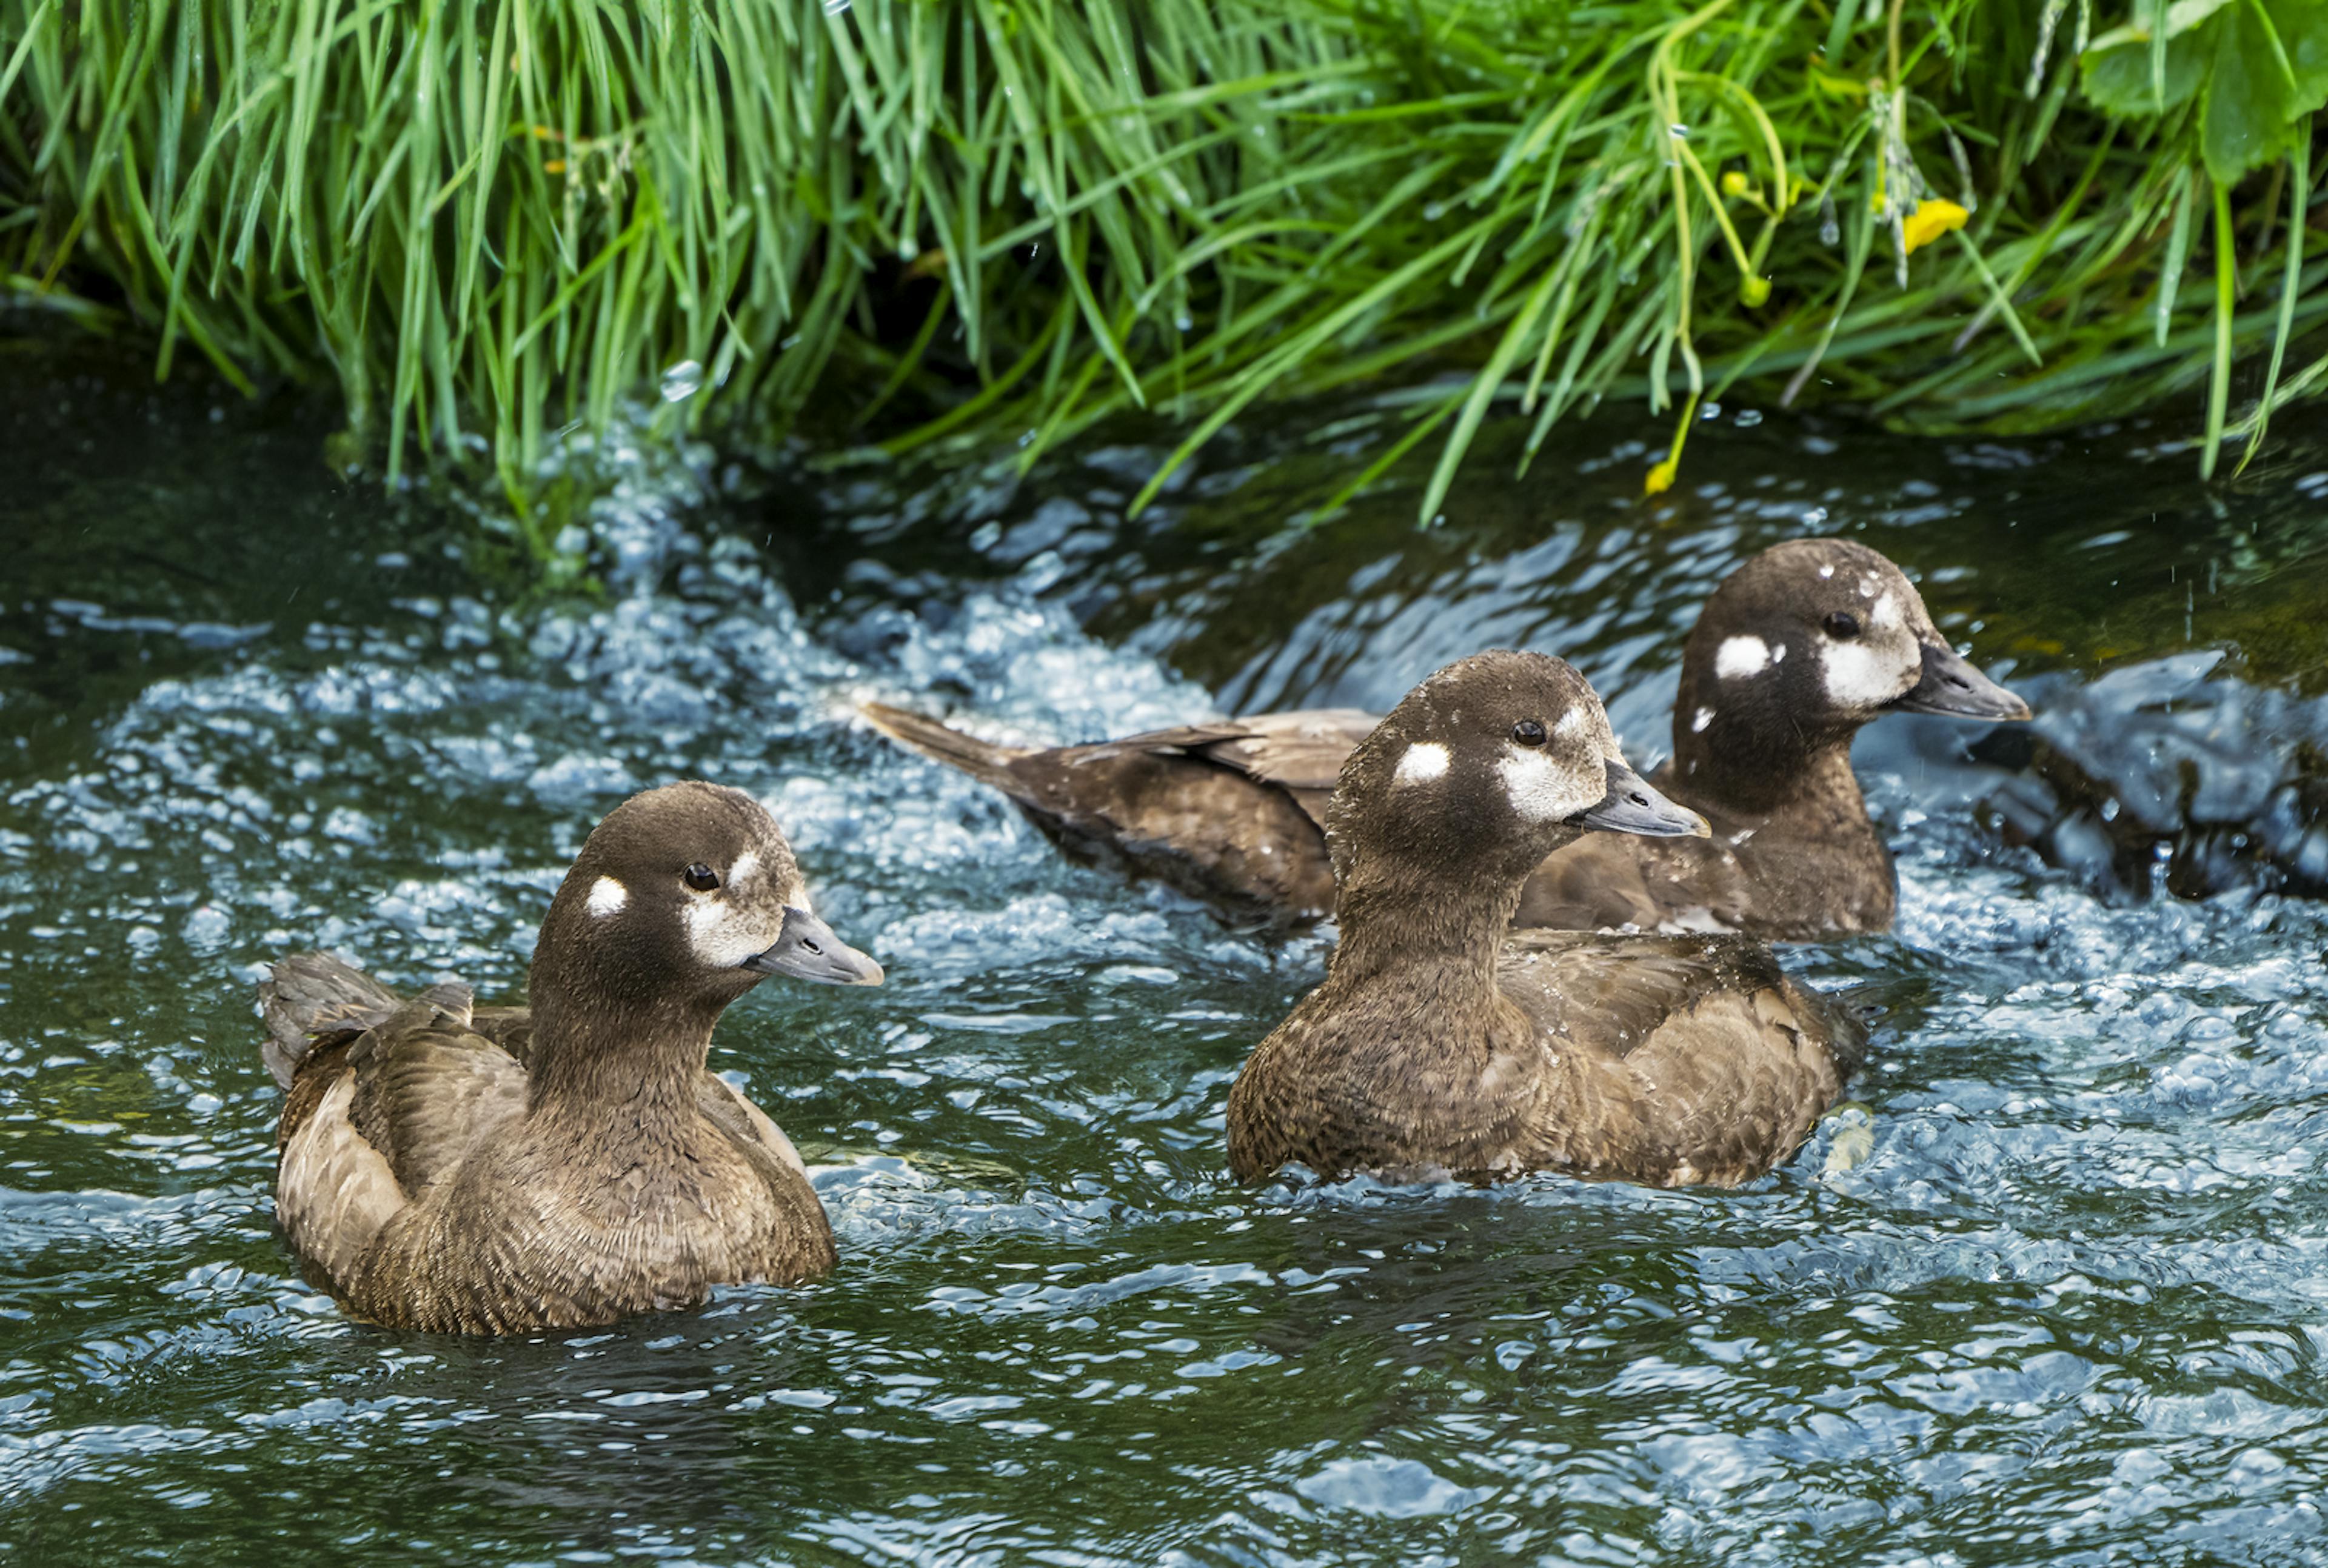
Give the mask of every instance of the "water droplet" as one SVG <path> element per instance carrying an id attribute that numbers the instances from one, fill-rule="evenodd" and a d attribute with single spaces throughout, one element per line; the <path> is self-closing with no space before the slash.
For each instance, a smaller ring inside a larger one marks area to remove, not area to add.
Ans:
<path id="1" fill-rule="evenodd" d="M 699 361 L 689 358 L 673 364 L 663 371 L 661 380 L 661 395 L 666 402 L 677 403 L 694 394 L 702 385 L 703 369 Z"/>
<path id="2" fill-rule="evenodd" d="M 1698 417 L 1703 420 L 1718 419 L 1722 412 L 1722 406 L 1717 402 L 1710 400 L 1702 405 Z"/>
<path id="3" fill-rule="evenodd" d="M 1760 410 L 1749 408 L 1741 410 L 1735 417 L 1734 422 L 1737 427 L 1750 428 L 1759 425 L 1762 421 L 1763 416 Z"/>

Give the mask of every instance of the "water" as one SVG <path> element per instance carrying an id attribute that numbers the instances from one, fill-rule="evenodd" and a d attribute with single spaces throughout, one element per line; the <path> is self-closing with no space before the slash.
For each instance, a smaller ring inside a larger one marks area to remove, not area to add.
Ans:
<path id="1" fill-rule="evenodd" d="M 1879 813 L 1903 848 L 1900 932 L 1798 958 L 1821 983 L 1875 983 L 1891 1011 L 1857 1100 L 1784 1169 L 1737 1194 L 1522 1182 L 1499 1190 L 1236 1188 L 1223 1173 L 1222 1103 L 1242 1056 L 1320 972 L 1324 946 L 1234 933 L 1177 897 L 1068 863 L 992 797 L 850 722 L 860 698 L 958 706 L 990 734 L 1075 739 L 1281 700 L 1384 703 L 1438 660 L 1498 640 L 1572 654 L 1600 684 L 1638 761 L 1655 756 L 1687 619 L 1723 569 L 1818 509 L 1920 572 L 1934 610 L 1989 663 L 2064 692 L 2125 662 L 2226 645 L 2239 678 L 2317 689 L 2323 531 L 2316 425 L 2249 488 L 2210 498 L 2152 430 L 2016 446 L 1907 443 L 1773 415 L 1701 429 L 1674 494 L 1637 502 L 1654 432 L 1596 423 L 1517 484 L 1487 464 L 1420 532 L 1409 485 L 1308 530 L 1285 526 L 1300 485 L 1363 460 L 1379 428 L 1364 411 L 1235 434 L 1141 521 L 1120 515 L 1156 454 L 1137 429 L 1037 470 L 751 472 L 650 454 L 603 512 L 602 600 L 534 602 L 459 555 L 465 518 L 325 474 L 313 412 L 153 391 L 117 361 L 51 349 L 0 408 L 11 562 L 0 621 L 0 1546 L 11 1560 L 937 1563 L 2155 1563 L 2323 1562 L 2328 1332 L 2328 917 L 2253 885 L 2201 902 L 2114 897 L 1994 837 L 1976 807 L 2001 776 L 1944 722 L 1886 721 L 1860 747 Z M 519 986 L 538 913 L 581 836 L 624 791 L 695 773 L 762 792 L 796 842 L 833 926 L 890 969 L 872 993 L 765 985 L 728 1017 L 714 1051 L 817 1162 L 845 1262 L 831 1280 L 577 1336 L 476 1342 L 353 1326 L 300 1281 L 270 1222 L 276 1092 L 258 1059 L 250 982 L 270 953 L 329 944 L 403 984 L 454 970 L 488 993 Z"/>

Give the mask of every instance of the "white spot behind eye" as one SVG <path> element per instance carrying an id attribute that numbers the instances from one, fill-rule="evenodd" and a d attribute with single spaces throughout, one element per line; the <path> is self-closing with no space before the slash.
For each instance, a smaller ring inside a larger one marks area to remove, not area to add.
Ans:
<path id="1" fill-rule="evenodd" d="M 758 857 L 751 851 L 746 851 L 735 859 L 726 878 L 727 885 L 733 887 L 742 884 L 756 874 L 760 867 Z"/>
<path id="2" fill-rule="evenodd" d="M 1691 727 L 1694 733 L 1701 733 L 1706 729 L 1715 716 L 1715 709 L 1709 707 L 1700 707 L 1695 711 Z"/>
<path id="3" fill-rule="evenodd" d="M 1580 733 L 1589 727 L 1590 718 L 1582 707 L 1573 707 L 1569 709 L 1555 725 L 1556 733 L 1572 736 Z"/>
<path id="4" fill-rule="evenodd" d="M 1747 634 L 1725 638 L 1717 650 L 1715 666 L 1717 676 L 1724 680 L 1750 678 L 1759 674 L 1772 662 L 1768 645 L 1758 636 Z"/>
<path id="5" fill-rule="evenodd" d="M 1876 599 L 1871 612 L 1872 624 L 1878 629 L 1888 629 L 1898 625 L 1901 619 L 1899 605 L 1894 596 L 1887 591 Z"/>
<path id="6" fill-rule="evenodd" d="M 1425 742 L 1410 745 L 1400 759 L 1393 776 L 1393 786 L 1407 786 L 1437 778 L 1447 773 L 1450 758 L 1449 748 L 1441 743 Z"/>
<path id="7" fill-rule="evenodd" d="M 1525 748 L 1507 744 L 1497 766 L 1516 813 L 1530 823 L 1568 818 L 1599 803 L 1608 793 L 1605 771 L 1595 766 L 1588 778 L 1579 768 L 1562 766 L 1552 755 L 1537 748 Z"/>
<path id="8" fill-rule="evenodd" d="M 1832 564 L 1820 566 L 1817 574 L 1822 579 L 1830 579 L 1834 576 L 1835 568 Z"/>
<path id="9" fill-rule="evenodd" d="M 621 912 L 627 905 L 627 890 L 624 884 L 613 878 L 602 876 L 594 882 L 587 897 L 587 907 L 594 917 L 602 919 L 610 917 Z"/>

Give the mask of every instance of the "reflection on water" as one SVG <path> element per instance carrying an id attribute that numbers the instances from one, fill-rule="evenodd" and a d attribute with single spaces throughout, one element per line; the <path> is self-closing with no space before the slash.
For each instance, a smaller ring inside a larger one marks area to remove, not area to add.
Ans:
<path id="1" fill-rule="evenodd" d="M 1671 504 L 1638 505 L 1639 441 L 1598 426 L 1519 485 L 1481 471 L 1426 533 L 1395 493 L 1304 530 L 1285 500 L 1349 453 L 1281 433 L 1236 436 L 1144 520 L 1119 516 L 1152 450 L 1096 446 L 1020 483 L 1003 471 L 785 476 L 746 496 L 648 460 L 603 512 L 609 591 L 597 602 L 529 604 L 446 553 L 466 521 L 324 476 L 305 411 L 222 409 L 89 371 L 0 429 L 32 476 L 0 497 L 0 529 L 24 543 L 0 611 L 0 1545 L 20 1561 L 390 1554 L 476 1561 L 1314 1563 L 2302 1561 L 2320 1554 L 2323 1348 L 2328 1348 L 2328 996 L 2322 910 L 2249 887 L 2210 900 L 2109 903 L 1976 822 L 1998 777 L 1945 722 L 1886 721 L 1860 747 L 1877 811 L 1903 850 L 1900 933 L 1801 956 L 1822 983 L 1873 983 L 1890 1012 L 1865 1081 L 1873 1150 L 1829 1169 L 1830 1131 L 1780 1173 L 1728 1196 L 1530 1181 L 1502 1189 L 1233 1188 L 1221 1169 L 1222 1101 L 1242 1056 L 1319 972 L 1324 947 L 1234 933 L 1172 895 L 1068 864 L 991 796 L 852 723 L 860 697 L 957 706 L 991 734 L 1078 739 L 1278 700 L 1384 702 L 1442 656 L 1518 639 L 1574 655 L 1603 688 L 1637 756 L 1657 753 L 1679 642 L 1698 599 L 1738 557 L 1789 532 L 1852 528 L 1920 572 L 1935 611 L 1988 662 L 2073 688 L 2101 667 L 2228 643 L 2244 679 L 2315 676 L 2322 501 L 2299 435 L 2273 475 L 2211 501 L 2144 431 L 2027 448 L 1908 444 L 1777 420 L 1710 426 Z M 795 840 L 835 926 L 889 965 L 890 985 L 860 996 L 764 986 L 723 1024 L 714 1065 L 739 1075 L 816 1161 L 846 1261 L 831 1281 L 577 1337 L 497 1343 L 388 1334 L 348 1320 L 301 1282 L 270 1225 L 273 1112 L 248 989 L 268 954 L 322 942 L 405 983 L 454 969 L 488 991 L 520 984 L 534 921 L 581 835 L 624 791 L 694 773 L 761 791 Z"/>

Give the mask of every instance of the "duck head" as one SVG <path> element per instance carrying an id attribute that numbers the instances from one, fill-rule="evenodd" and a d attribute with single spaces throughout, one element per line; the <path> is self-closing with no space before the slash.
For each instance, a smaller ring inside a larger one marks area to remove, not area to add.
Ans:
<path id="1" fill-rule="evenodd" d="M 592 831 L 554 898 L 535 953 L 532 988 L 538 1009 L 555 998 L 589 999 L 607 1007 L 718 1011 L 769 974 L 835 984 L 879 984 L 884 972 L 870 957 L 841 942 L 814 913 L 791 848 L 767 810 L 741 790 L 688 781 L 648 791 L 624 801 Z"/>
<path id="2" fill-rule="evenodd" d="M 1955 652 L 1933 623 L 1919 592 L 1893 563 L 1869 547 L 1844 540 L 1803 540 L 1777 544 L 1732 572 L 1709 600 L 1689 639 L 1675 720 L 1676 755 L 1685 771 L 1692 761 L 1781 775 L 1798 753 L 1846 743 L 1858 728 L 1889 711 L 1914 711 L 1989 720 L 2027 719 L 2028 706 Z"/>
<path id="3" fill-rule="evenodd" d="M 1336 878 L 1346 891 L 1375 881 L 1457 883 L 1512 891 L 1545 855 L 1590 830 L 1607 829 L 1654 836 L 1707 835 L 1704 819 L 1666 799 L 1625 764 L 1600 699 L 1567 662 L 1539 653 L 1496 649 L 1458 662 L 1437 671 L 1406 695 L 1346 760 L 1326 814 Z"/>

